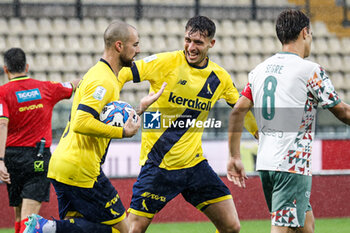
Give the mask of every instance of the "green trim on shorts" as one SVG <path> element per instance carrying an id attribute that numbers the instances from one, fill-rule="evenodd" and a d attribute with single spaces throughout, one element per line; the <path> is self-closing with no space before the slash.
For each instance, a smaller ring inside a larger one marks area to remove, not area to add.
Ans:
<path id="1" fill-rule="evenodd" d="M 313 177 L 304 175 L 286 172 L 274 171 L 259 171 L 259 175 L 261 179 L 266 202 L 271 214 L 271 224 L 276 226 L 295 227 L 303 227 L 304 225 L 306 212 L 312 210 L 310 203 L 311 186 Z"/>

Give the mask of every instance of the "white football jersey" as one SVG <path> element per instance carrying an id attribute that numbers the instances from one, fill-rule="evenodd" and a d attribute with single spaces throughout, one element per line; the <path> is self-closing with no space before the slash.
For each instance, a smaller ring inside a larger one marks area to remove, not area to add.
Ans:
<path id="1" fill-rule="evenodd" d="M 331 82 L 327 76 L 324 69 L 317 64 L 313 62 L 303 59 L 296 54 L 283 52 L 274 55 L 260 64 L 253 70 L 249 74 L 249 82 L 242 94 L 248 97 L 246 93 L 250 92 L 250 97 L 254 104 L 254 111 L 259 129 L 259 146 L 257 158 L 257 170 L 265 170 L 282 171 L 307 175 L 311 175 L 311 163 L 312 141 L 314 137 L 314 128 L 316 112 L 318 103 L 324 108 L 330 108 L 341 102 Z"/>

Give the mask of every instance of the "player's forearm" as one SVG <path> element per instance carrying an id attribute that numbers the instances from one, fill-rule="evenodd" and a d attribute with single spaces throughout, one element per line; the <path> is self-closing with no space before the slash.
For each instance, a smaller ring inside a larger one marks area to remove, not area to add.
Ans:
<path id="1" fill-rule="evenodd" d="M 245 112 L 239 110 L 238 108 L 234 108 L 231 112 L 229 120 L 229 131 L 228 135 L 229 147 L 230 156 L 233 158 L 240 158 L 240 142 L 243 129 Z"/>
<path id="2" fill-rule="evenodd" d="M 157 93 L 152 92 L 150 93 L 146 96 L 141 99 L 140 102 L 138 109 L 136 111 L 138 115 L 144 114 L 142 113 L 147 110 L 149 106 L 150 106 L 156 101 L 157 101 L 160 96 L 161 96 L 165 89 L 167 85 L 166 81 L 165 83 L 164 81 L 161 87 Z"/>
<path id="3" fill-rule="evenodd" d="M 350 105 L 347 104 L 343 102 L 341 102 L 335 106 L 334 107 L 329 109 L 339 120 L 346 124 L 350 125 Z"/>
<path id="4" fill-rule="evenodd" d="M 72 130 L 76 133 L 82 134 L 90 136 L 109 138 L 122 138 L 123 136 L 123 128 L 121 127 L 117 127 L 105 124 L 100 121 L 96 119 L 89 113 L 81 111 L 78 111 L 75 117 L 75 118 L 71 124 Z"/>
<path id="5" fill-rule="evenodd" d="M 141 116 L 147 108 L 146 108 L 142 106 L 141 107 L 141 103 L 135 110 L 137 114 L 137 115 Z"/>

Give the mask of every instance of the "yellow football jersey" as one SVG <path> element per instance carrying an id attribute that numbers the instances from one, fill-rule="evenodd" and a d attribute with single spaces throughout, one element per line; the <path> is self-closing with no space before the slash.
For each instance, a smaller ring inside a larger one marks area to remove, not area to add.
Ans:
<path id="1" fill-rule="evenodd" d="M 135 62 L 134 66 L 130 68 L 123 68 L 118 75 L 119 84 L 121 89 L 126 81 L 131 81 L 138 82 L 146 80 L 150 81 L 150 92 L 158 92 L 164 82 L 167 82 L 167 86 L 164 92 L 157 101 L 151 105 L 148 111 L 154 111 L 154 117 L 162 117 L 161 126 L 155 129 L 143 130 L 142 137 L 140 164 L 143 165 L 147 162 L 151 162 L 161 167 L 169 170 L 186 168 L 194 166 L 205 159 L 203 155 L 201 140 L 204 128 L 202 123 L 207 120 L 209 112 L 212 108 L 218 99 L 225 99 L 228 104 L 233 105 L 237 102 L 239 95 L 238 91 L 234 86 L 229 74 L 225 70 L 215 63 L 208 59 L 207 65 L 203 67 L 196 67 L 188 64 L 183 51 L 176 51 L 153 55 Z M 258 129 L 254 120 L 253 122 L 252 133 Z M 209 124 L 215 124 L 215 122 L 209 122 Z"/>
<path id="2" fill-rule="evenodd" d="M 70 119 L 57 147 L 52 155 L 49 165 L 48 177 L 69 185 L 87 188 L 91 188 L 100 172 L 100 167 L 108 148 L 109 143 L 111 138 L 122 138 L 123 127 L 110 126 L 99 121 L 99 114 L 106 104 L 119 99 L 119 89 L 117 79 L 110 66 L 105 60 L 102 59 L 86 73 L 77 88 L 73 102 Z"/>

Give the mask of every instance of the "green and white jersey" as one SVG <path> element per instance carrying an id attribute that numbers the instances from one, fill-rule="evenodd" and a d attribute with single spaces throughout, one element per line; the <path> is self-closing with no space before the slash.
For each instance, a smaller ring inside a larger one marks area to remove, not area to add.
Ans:
<path id="1" fill-rule="evenodd" d="M 292 53 L 277 53 L 260 64 L 253 70 L 249 74 L 249 83 L 242 93 L 253 101 L 254 105 L 254 111 L 259 129 L 259 144 L 257 160 L 257 170 L 263 170 L 282 171 L 306 175 L 311 175 L 311 163 L 312 141 L 314 137 L 314 126 L 317 107 L 319 102 L 323 108 L 329 108 L 338 104 L 340 100 L 330 80 L 327 76 L 325 70 L 316 63 L 303 59 L 297 55 Z"/>

